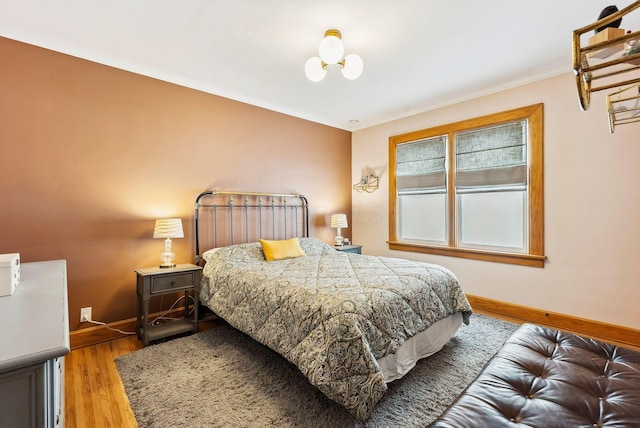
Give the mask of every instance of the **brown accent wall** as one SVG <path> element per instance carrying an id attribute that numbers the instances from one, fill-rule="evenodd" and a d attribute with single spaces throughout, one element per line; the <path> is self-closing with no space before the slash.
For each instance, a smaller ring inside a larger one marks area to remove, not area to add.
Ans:
<path id="1" fill-rule="evenodd" d="M 80 307 L 93 306 L 93 319 L 109 322 L 135 317 L 135 268 L 157 265 L 164 242 L 152 238 L 155 217 L 182 217 L 186 238 L 173 240 L 178 263 L 191 263 L 194 254 L 193 205 L 198 193 L 207 189 L 302 193 L 310 199 L 312 235 L 331 243 L 335 231 L 328 227 L 328 217 L 335 212 L 351 212 L 351 133 L 80 59 L 0 37 L 0 249 L 0 253 L 19 252 L 23 262 L 57 259 L 67 259 L 70 321 L 71 331 L 79 328 Z M 173 302 L 164 301 L 164 309 Z"/>

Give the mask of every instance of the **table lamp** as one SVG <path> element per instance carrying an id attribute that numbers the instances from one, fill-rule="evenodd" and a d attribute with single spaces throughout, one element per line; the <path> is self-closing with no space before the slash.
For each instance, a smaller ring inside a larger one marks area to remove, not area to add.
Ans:
<path id="1" fill-rule="evenodd" d="M 345 228 L 348 227 L 347 218 L 346 214 L 331 214 L 330 226 L 337 229 L 337 235 L 335 238 L 335 246 L 343 246 L 344 240 L 341 234 L 341 228 Z"/>
<path id="2" fill-rule="evenodd" d="M 171 238 L 182 238 L 184 237 L 181 219 L 177 218 L 172 218 L 168 219 L 156 219 L 153 238 L 165 238 L 165 250 L 161 255 L 162 264 L 160 264 L 159 268 L 172 268 L 176 266 L 174 262 L 175 254 L 171 249 Z"/>

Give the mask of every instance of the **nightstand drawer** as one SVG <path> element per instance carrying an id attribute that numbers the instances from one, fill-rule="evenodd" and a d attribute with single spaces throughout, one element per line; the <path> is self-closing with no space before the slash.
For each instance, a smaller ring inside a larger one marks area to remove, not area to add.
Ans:
<path id="1" fill-rule="evenodd" d="M 152 294 L 164 292 L 171 290 L 179 290 L 187 288 L 192 288 L 194 285 L 194 275 L 190 271 L 189 273 L 179 274 L 174 274 L 166 276 L 154 277 L 151 280 L 151 284 L 150 293 Z"/>

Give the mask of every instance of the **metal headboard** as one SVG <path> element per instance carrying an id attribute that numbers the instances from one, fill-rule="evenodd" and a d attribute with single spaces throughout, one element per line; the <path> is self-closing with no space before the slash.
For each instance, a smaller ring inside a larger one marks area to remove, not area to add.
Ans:
<path id="1" fill-rule="evenodd" d="M 201 264 L 201 246 L 204 251 L 209 249 L 223 246 L 257 241 L 259 239 L 286 239 L 294 237 L 309 237 L 309 223 L 308 202 L 305 196 L 298 194 L 222 191 L 211 190 L 202 192 L 197 198 L 195 204 L 195 224 L 196 246 L 195 264 Z"/>

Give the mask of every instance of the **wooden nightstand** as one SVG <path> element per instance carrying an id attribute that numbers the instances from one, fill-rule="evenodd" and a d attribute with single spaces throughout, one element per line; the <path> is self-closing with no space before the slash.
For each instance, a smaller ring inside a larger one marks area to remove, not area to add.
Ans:
<path id="1" fill-rule="evenodd" d="M 198 312 L 200 281 L 202 267 L 191 264 L 179 264 L 173 268 L 162 268 L 156 267 L 136 269 L 137 279 L 137 317 L 136 330 L 138 338 L 142 340 L 144 346 L 148 345 L 150 341 L 178 334 L 189 332 L 197 332 L 199 327 Z M 149 325 L 149 301 L 152 296 L 172 293 L 184 291 L 185 297 L 185 309 L 184 318 L 155 325 Z M 190 304 L 189 299 L 190 292 L 193 297 L 193 317 L 188 317 Z"/>
<path id="2" fill-rule="evenodd" d="M 362 245 L 345 245 L 341 246 L 334 246 L 335 249 L 339 251 L 348 252 L 350 253 L 361 254 Z"/>

